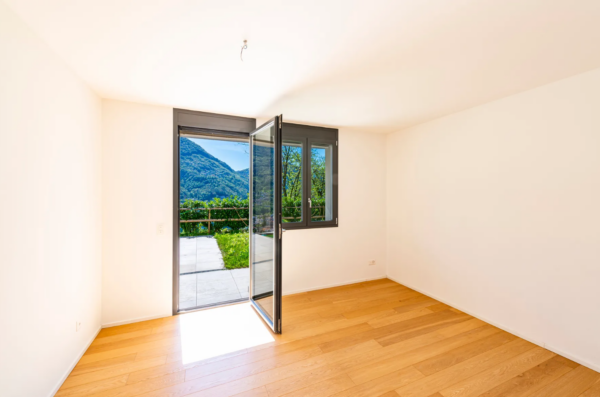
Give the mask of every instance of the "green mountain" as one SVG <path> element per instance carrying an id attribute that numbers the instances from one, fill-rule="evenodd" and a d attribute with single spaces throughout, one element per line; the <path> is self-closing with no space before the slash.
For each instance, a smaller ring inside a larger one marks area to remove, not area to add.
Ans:
<path id="1" fill-rule="evenodd" d="M 249 169 L 248 168 L 241 170 L 235 172 L 239 175 L 244 179 L 247 180 L 249 180 Z"/>
<path id="2" fill-rule="evenodd" d="M 215 197 L 224 198 L 235 195 L 241 198 L 247 198 L 249 190 L 249 179 L 248 169 L 238 171 L 234 171 L 229 165 L 213 156 L 207 152 L 199 145 L 186 138 L 180 138 L 180 200 L 190 199 L 203 200 L 209 201 Z"/>

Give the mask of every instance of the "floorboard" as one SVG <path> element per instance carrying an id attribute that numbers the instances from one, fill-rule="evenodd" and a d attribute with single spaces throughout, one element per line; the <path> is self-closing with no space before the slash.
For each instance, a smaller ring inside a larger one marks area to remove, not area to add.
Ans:
<path id="1" fill-rule="evenodd" d="M 247 304 L 237 305 L 236 313 L 245 310 L 244 321 L 231 317 L 231 306 L 103 329 L 76 366 L 56 395 L 60 397 L 92 396 L 97 397 L 200 397 L 204 396 L 269 397 L 325 397 L 329 396 L 382 397 L 600 397 L 600 374 L 388 279 L 378 280 L 286 296 L 283 305 L 283 335 L 272 335 Z M 223 332 L 208 332 L 209 328 L 223 326 Z"/>

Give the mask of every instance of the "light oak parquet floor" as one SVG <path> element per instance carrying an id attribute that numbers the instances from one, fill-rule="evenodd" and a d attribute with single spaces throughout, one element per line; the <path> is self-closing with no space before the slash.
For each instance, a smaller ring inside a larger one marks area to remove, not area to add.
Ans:
<path id="1" fill-rule="evenodd" d="M 600 374 L 387 279 L 285 296 L 283 308 L 283 334 L 273 336 L 275 341 L 184 364 L 181 340 L 182 318 L 194 313 L 103 329 L 57 393 L 59 397 L 93 396 L 98 397 L 180 397 L 229 396 L 246 397 L 349 396 L 378 397 L 600 397 Z M 240 338 L 244 336 L 244 329 L 239 329 Z"/>

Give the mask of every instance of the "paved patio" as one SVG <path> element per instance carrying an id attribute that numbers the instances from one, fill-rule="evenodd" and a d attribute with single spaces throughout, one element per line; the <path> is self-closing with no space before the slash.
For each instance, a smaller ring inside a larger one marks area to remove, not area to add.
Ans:
<path id="1" fill-rule="evenodd" d="M 249 268 L 227 270 L 224 265 L 222 255 L 215 238 L 210 235 L 190 238 L 180 238 L 180 278 L 179 305 L 180 309 L 188 309 L 201 306 L 248 298 L 249 276 Z M 270 291 L 273 287 L 272 246 L 272 238 L 261 236 L 256 236 L 255 290 L 257 294 Z"/>
<path id="2" fill-rule="evenodd" d="M 180 300 L 179 305 L 181 309 L 186 309 L 240 299 L 248 298 L 249 268 L 229 270 L 225 268 L 221 252 L 215 239 L 211 236 L 201 236 L 192 238 L 180 238 Z"/>
<path id="3" fill-rule="evenodd" d="M 248 298 L 249 272 L 248 268 L 243 269 L 223 270 L 184 275 L 180 275 L 180 309 L 187 309 L 199 306 L 214 304 L 245 298 Z"/>
<path id="4" fill-rule="evenodd" d="M 180 274 L 189 273 L 199 271 L 214 270 L 225 269 L 222 255 L 215 238 L 211 236 L 202 236 L 190 238 L 180 238 Z"/>

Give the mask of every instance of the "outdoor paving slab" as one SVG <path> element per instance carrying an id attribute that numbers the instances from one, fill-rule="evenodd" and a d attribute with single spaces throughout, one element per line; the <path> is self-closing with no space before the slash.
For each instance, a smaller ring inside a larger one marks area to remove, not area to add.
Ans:
<path id="1" fill-rule="evenodd" d="M 181 265 L 180 263 L 180 274 L 191 273 L 196 271 L 196 267 L 195 262 L 194 264 L 188 265 Z"/>
<path id="2" fill-rule="evenodd" d="M 222 257 L 221 251 L 215 251 L 214 250 L 210 251 L 200 252 L 196 254 L 197 260 L 198 263 L 207 262 L 218 261 L 223 262 Z"/>
<path id="3" fill-rule="evenodd" d="M 197 262 L 195 252 L 194 255 L 180 255 L 180 265 L 191 265 L 195 267 L 196 263 Z"/>
<path id="4" fill-rule="evenodd" d="M 201 236 L 189 238 L 180 238 L 180 273 L 194 273 L 180 275 L 180 291 L 179 308 L 184 309 L 190 309 L 201 306 L 220 303 L 244 298 L 248 298 L 249 272 L 248 268 L 228 270 L 225 269 L 223 258 L 215 238 L 211 236 Z M 263 266 L 267 272 L 264 278 L 269 278 L 267 267 Z M 273 240 L 264 240 L 265 245 L 269 241 Z M 272 271 L 270 278 L 272 281 Z"/>
<path id="5" fill-rule="evenodd" d="M 196 242 L 194 237 L 189 238 L 183 237 L 181 238 L 180 239 L 180 246 L 183 247 L 196 247 Z"/>
<path id="6" fill-rule="evenodd" d="M 211 236 L 197 236 L 199 237 L 183 238 L 179 238 L 180 246 L 180 273 L 186 273 L 196 271 L 201 271 L 221 269 L 225 268 L 221 252 L 215 238 Z M 193 268 L 187 267 L 192 264 Z"/>
<path id="7" fill-rule="evenodd" d="M 211 305 L 215 305 L 224 303 L 238 300 L 242 298 L 238 291 L 232 294 L 212 295 L 208 295 L 198 296 L 197 301 L 197 306 Z"/>
<path id="8" fill-rule="evenodd" d="M 202 249 L 202 247 L 211 248 L 213 247 L 213 242 L 216 242 L 216 239 L 212 236 L 198 236 L 200 237 L 195 237 L 197 250 L 198 249 Z"/>
<path id="9" fill-rule="evenodd" d="M 197 298 L 197 291 L 196 293 L 197 285 L 196 274 L 189 275 L 184 275 L 180 276 L 179 295 L 179 307 L 183 309 L 191 308 L 197 306 L 196 302 Z"/>
<path id="10" fill-rule="evenodd" d="M 198 305 L 212 304 L 242 298 L 230 270 L 224 270 L 222 271 L 215 271 L 199 273 L 197 275 L 197 299 Z"/>
<path id="11" fill-rule="evenodd" d="M 201 255 L 196 262 L 196 271 L 213 270 L 220 270 L 225 268 L 223 259 L 220 254 L 218 255 L 208 255 L 205 257 Z"/>
<path id="12" fill-rule="evenodd" d="M 249 281 L 249 276 L 250 276 L 249 272 L 249 268 L 241 268 L 239 269 L 234 269 L 230 270 L 232 277 L 237 280 L 237 279 Z"/>
<path id="13" fill-rule="evenodd" d="M 199 271 L 220 270 L 225 269 L 223 261 L 213 260 L 212 261 L 208 261 L 204 262 L 196 263 L 195 270 Z"/>
<path id="14" fill-rule="evenodd" d="M 249 268 L 245 268 L 241 269 L 237 269 L 229 270 L 236 284 L 238 290 L 242 298 L 248 298 L 249 294 L 248 295 L 249 277 Z"/>
<path id="15" fill-rule="evenodd" d="M 184 301 L 180 301 L 180 302 L 179 306 L 180 310 L 184 310 L 191 309 L 197 307 L 196 302 L 196 298 L 193 298 L 195 299 Z"/>

